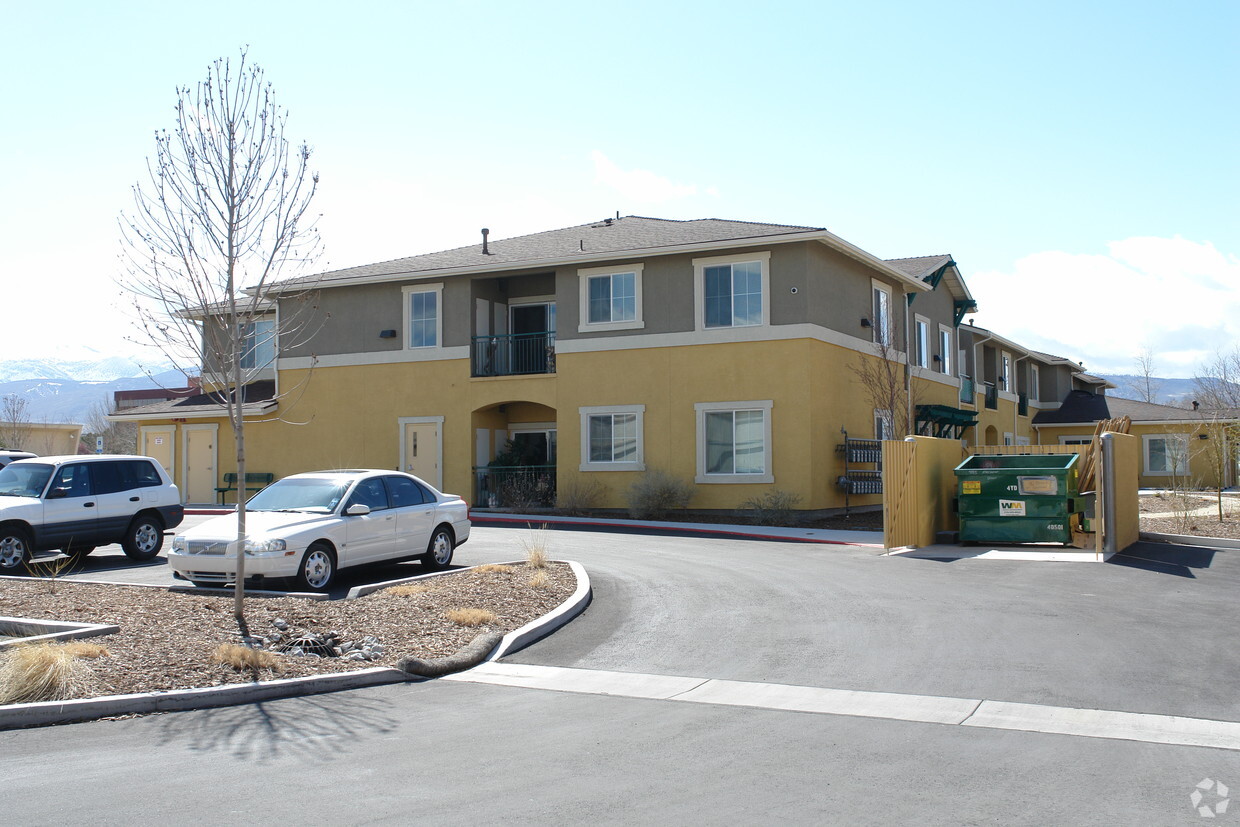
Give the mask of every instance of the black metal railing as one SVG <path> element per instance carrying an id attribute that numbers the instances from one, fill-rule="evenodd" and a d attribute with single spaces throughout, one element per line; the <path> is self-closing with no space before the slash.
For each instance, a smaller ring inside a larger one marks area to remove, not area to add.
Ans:
<path id="1" fill-rule="evenodd" d="M 1028 394 L 1023 392 L 1018 394 L 1018 414 L 1022 416 L 1028 416 L 1029 411 L 1028 398 Z"/>
<path id="2" fill-rule="evenodd" d="M 975 402 L 975 390 L 973 380 L 967 375 L 960 376 L 960 393 L 959 398 L 961 403 L 973 405 Z"/>
<path id="3" fill-rule="evenodd" d="M 556 465 L 551 465 L 475 467 L 475 495 L 473 506 L 479 508 L 503 508 L 520 509 L 534 507 L 553 507 L 556 501 Z"/>
<path id="4" fill-rule="evenodd" d="M 521 334 L 478 336 L 472 338 L 472 376 L 479 377 L 555 373 L 555 332 L 539 332 Z"/>
<path id="5" fill-rule="evenodd" d="M 984 382 L 985 392 L 985 407 L 988 409 L 997 409 L 998 397 L 998 388 L 992 383 Z"/>

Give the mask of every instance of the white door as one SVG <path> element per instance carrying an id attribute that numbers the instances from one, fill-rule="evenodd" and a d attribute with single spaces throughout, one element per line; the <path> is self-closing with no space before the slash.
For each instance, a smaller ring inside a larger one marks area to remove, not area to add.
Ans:
<path id="1" fill-rule="evenodd" d="M 142 436 L 141 453 L 156 460 L 164 469 L 170 479 L 175 479 L 173 464 L 174 459 L 173 450 L 174 427 L 167 428 L 142 428 Z"/>
<path id="2" fill-rule="evenodd" d="M 362 481 L 355 487 L 344 507 L 344 512 L 353 504 L 365 504 L 372 510 L 369 514 L 352 516 L 345 514 L 346 542 L 343 548 L 338 550 L 338 568 L 394 557 L 396 538 L 396 511 L 390 507 L 386 488 L 381 478 L 373 477 Z"/>
<path id="3" fill-rule="evenodd" d="M 187 503 L 211 503 L 215 501 L 215 489 L 217 485 L 216 468 L 216 426 L 187 426 L 183 429 L 185 445 L 185 470 L 183 488 L 183 497 Z"/>
<path id="4" fill-rule="evenodd" d="M 402 470 L 424 480 L 437 488 L 442 488 L 442 472 L 440 466 L 440 443 L 439 422 L 407 422 L 403 425 L 403 453 Z"/>

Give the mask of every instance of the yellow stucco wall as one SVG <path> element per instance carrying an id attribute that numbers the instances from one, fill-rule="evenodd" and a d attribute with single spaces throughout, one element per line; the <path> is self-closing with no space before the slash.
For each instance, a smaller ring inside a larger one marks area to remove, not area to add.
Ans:
<path id="1" fill-rule="evenodd" d="M 246 425 L 247 469 L 283 476 L 307 470 L 348 467 L 400 468 L 400 417 L 442 417 L 443 488 L 473 499 L 474 428 L 500 430 L 531 422 L 555 421 L 558 434 L 558 483 L 562 489 L 576 480 L 596 482 L 606 489 L 600 507 L 624 507 L 628 489 L 640 472 L 579 471 L 581 460 L 581 406 L 643 405 L 644 457 L 647 470 L 660 469 L 693 483 L 697 472 L 697 403 L 771 401 L 771 483 L 707 483 L 695 485 L 694 508 L 731 509 L 776 488 L 798 494 L 805 509 L 843 507 L 844 498 L 835 481 L 844 468 L 835 450 L 843 426 L 853 437 L 874 437 L 874 407 L 852 369 L 859 359 L 872 358 L 856 351 L 814 340 L 801 339 L 557 354 L 556 374 L 471 379 L 467 359 L 282 371 L 280 419 L 255 419 Z M 182 473 L 183 429 L 188 425 L 219 424 L 217 475 L 235 469 L 235 448 L 227 421 L 221 420 L 152 420 L 141 424 L 177 426 L 174 478 Z M 958 390 L 937 382 L 918 380 L 917 402 L 953 405 Z M 880 495 L 850 497 L 852 506 L 882 503 Z"/>
<path id="2" fill-rule="evenodd" d="M 1140 488 L 1170 488 L 1179 486 L 1193 488 L 1208 488 L 1217 486 L 1219 481 L 1219 468 L 1213 452 L 1217 449 L 1222 436 L 1219 427 L 1196 423 L 1151 424 L 1133 423 L 1130 432 L 1138 441 L 1137 450 Z M 1189 465 L 1185 473 L 1175 475 L 1146 473 L 1146 436 L 1165 436 L 1170 434 L 1180 434 L 1187 437 Z M 1083 426 L 1044 426 L 1039 429 L 1043 444 L 1058 444 L 1063 436 L 1083 438 L 1093 436 L 1095 425 Z M 1203 434 L 1208 439 L 1200 439 Z"/>

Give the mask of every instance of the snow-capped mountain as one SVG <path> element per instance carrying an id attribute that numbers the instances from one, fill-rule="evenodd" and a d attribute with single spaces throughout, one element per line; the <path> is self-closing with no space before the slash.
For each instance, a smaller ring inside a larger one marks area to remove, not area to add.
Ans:
<path id="1" fill-rule="evenodd" d="M 85 423 L 97 407 L 111 405 L 113 391 L 165 387 L 184 387 L 187 383 L 185 375 L 166 364 L 141 364 L 135 358 L 101 355 L 94 359 L 42 359 L 0 360 L 0 397 L 15 394 L 29 401 L 28 415 L 35 421 L 70 423 Z"/>

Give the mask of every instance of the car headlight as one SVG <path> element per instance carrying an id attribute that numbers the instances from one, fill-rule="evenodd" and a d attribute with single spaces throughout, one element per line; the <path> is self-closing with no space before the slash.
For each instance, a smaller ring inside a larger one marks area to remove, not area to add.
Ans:
<path id="1" fill-rule="evenodd" d="M 285 551 L 287 545 L 284 539 L 269 538 L 265 539 L 247 539 L 245 543 L 245 550 L 247 554 L 254 554 L 280 552 Z"/>
<path id="2" fill-rule="evenodd" d="M 173 536 L 173 539 L 171 545 L 171 549 L 176 552 L 185 553 L 188 551 L 188 543 L 185 537 L 181 535 Z"/>

